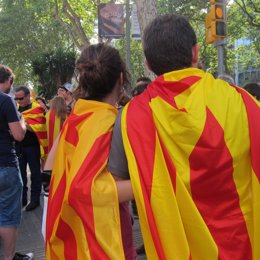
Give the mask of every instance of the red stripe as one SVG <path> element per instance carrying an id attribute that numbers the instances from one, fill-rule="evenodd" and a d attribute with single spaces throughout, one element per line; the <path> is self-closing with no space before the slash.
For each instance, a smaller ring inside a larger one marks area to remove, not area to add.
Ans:
<path id="1" fill-rule="evenodd" d="M 59 237 L 64 243 L 64 253 L 65 259 L 72 260 L 78 260 L 77 255 L 77 244 L 75 236 L 73 231 L 68 224 L 66 224 L 61 218 L 60 220 L 57 229 L 57 237 Z M 80 248 L 83 245 L 79 245 Z"/>
<path id="2" fill-rule="evenodd" d="M 104 164 L 107 160 L 110 147 L 111 136 L 112 132 L 109 132 L 97 138 L 91 150 L 85 159 L 71 185 L 69 195 L 69 202 L 70 206 L 74 208 L 81 219 L 84 225 L 86 238 L 89 246 L 89 252 L 92 260 L 97 260 L 95 259 L 109 260 L 109 258 L 98 243 L 96 237 L 95 225 L 94 221 L 93 208 L 91 194 L 93 180 Z"/>
<path id="3" fill-rule="evenodd" d="M 32 108 L 21 113 L 24 115 L 33 114 L 44 114 L 44 109 L 42 107 L 38 106 L 34 108 Z"/>
<path id="4" fill-rule="evenodd" d="M 55 115 L 56 115 L 54 110 L 51 110 L 49 116 L 49 127 L 48 132 L 49 130 L 48 135 L 48 142 L 49 152 L 53 144 L 54 129 L 55 125 L 55 121 L 56 117 Z"/>
<path id="5" fill-rule="evenodd" d="M 65 172 L 64 172 L 60 181 L 56 189 L 57 190 L 53 190 L 53 179 L 52 177 L 50 188 L 50 192 L 48 202 L 47 220 L 46 227 L 46 241 L 49 241 L 52 233 L 53 231 L 54 224 L 61 210 L 62 205 L 66 186 L 66 177 Z"/>
<path id="6" fill-rule="evenodd" d="M 250 134 L 251 157 L 252 163 L 252 167 L 256 175 L 259 182 L 260 182 L 260 162 L 259 158 L 260 140 L 260 108 L 248 93 L 242 90 L 241 88 L 235 87 L 237 91 L 241 94 L 243 99 L 246 106 L 247 113 L 248 117 L 249 128 Z"/>
<path id="7" fill-rule="evenodd" d="M 35 133 L 38 138 L 39 139 L 44 140 L 42 139 L 47 139 L 47 131 L 37 131 L 39 132 L 35 132 Z"/>
<path id="8" fill-rule="evenodd" d="M 248 260 L 252 260 L 252 250 L 246 225 L 239 203 L 239 198 L 233 178 L 233 162 L 232 157 L 225 143 L 224 136 L 224 132 L 212 113 L 207 108 L 207 116 L 204 129 L 199 140 L 194 149 L 190 157 L 190 184 L 193 199 L 200 213 L 208 227 L 210 232 L 218 247 L 219 253 L 219 259 Z"/>
<path id="9" fill-rule="evenodd" d="M 155 153 L 155 135 L 156 129 L 154 123 L 152 119 L 151 111 L 148 104 L 149 100 L 148 92 L 147 91 L 143 93 L 141 100 L 138 95 L 135 102 L 130 102 L 127 113 L 127 132 L 132 149 L 135 156 L 139 173 L 139 177 L 142 189 L 142 193 L 145 205 L 146 212 L 150 229 L 154 243 L 155 248 L 158 256 L 160 260 L 166 260 L 162 244 L 160 240 L 159 233 L 157 229 L 150 202 L 151 197 L 151 193 L 154 163 Z M 138 133 L 140 132 L 140 127 L 143 123 L 144 121 L 146 128 L 142 132 L 141 137 Z M 145 143 L 145 153 L 142 148 Z M 142 110 L 142 113 L 140 113 L 140 106 Z"/>
<path id="10" fill-rule="evenodd" d="M 48 153 L 48 146 L 44 146 L 46 147 L 43 147 L 44 153 L 46 156 Z"/>
<path id="11" fill-rule="evenodd" d="M 41 124 L 45 124 L 46 122 L 46 118 L 44 116 L 40 116 L 35 118 L 30 118 L 26 119 L 26 122 L 30 125 Z"/>
<path id="12" fill-rule="evenodd" d="M 75 146 L 77 145 L 78 141 L 78 134 L 77 127 L 80 123 L 85 122 L 85 118 L 86 119 L 94 113 L 92 112 L 86 114 L 80 115 L 74 114 L 72 111 L 69 117 L 68 125 L 68 126 L 65 138 L 65 142 L 66 141 L 71 144 Z"/>
<path id="13" fill-rule="evenodd" d="M 160 97 L 165 101 L 174 107 L 177 108 L 174 98 L 180 94 L 191 86 L 195 83 L 201 79 L 201 77 L 193 76 L 175 82 L 171 81 L 165 81 L 163 76 L 159 76 L 152 84 L 150 84 L 148 90 L 147 88 L 147 92 L 149 92 L 150 100 L 159 96 Z"/>

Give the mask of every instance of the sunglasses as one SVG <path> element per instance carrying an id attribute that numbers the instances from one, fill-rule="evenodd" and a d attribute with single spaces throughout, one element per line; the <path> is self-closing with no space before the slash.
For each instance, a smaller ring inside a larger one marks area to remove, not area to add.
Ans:
<path id="1" fill-rule="evenodd" d="M 26 96 L 19 98 L 13 98 L 17 101 L 22 101 L 25 97 Z"/>

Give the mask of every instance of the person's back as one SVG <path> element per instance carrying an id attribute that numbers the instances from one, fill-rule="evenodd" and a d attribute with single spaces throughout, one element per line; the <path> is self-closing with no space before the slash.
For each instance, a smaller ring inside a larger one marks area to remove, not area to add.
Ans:
<path id="1" fill-rule="evenodd" d="M 53 167 L 48 206 L 46 229 L 46 259 L 69 259 L 88 259 L 135 260 L 135 253 L 132 237 L 132 225 L 127 202 L 119 206 L 115 183 L 113 178 L 106 168 L 113 127 L 117 112 L 116 106 L 124 85 L 128 82 L 127 73 L 118 51 L 112 47 L 102 43 L 88 46 L 84 49 L 76 63 L 76 68 L 78 75 L 78 99 L 62 130 Z M 76 245 L 70 248 L 71 244 Z"/>
<path id="2" fill-rule="evenodd" d="M 111 172 L 118 177 L 125 179 L 129 178 L 126 172 L 129 171 L 142 229 L 148 259 L 228 259 L 239 260 L 260 259 L 260 228 L 259 224 L 260 212 L 259 202 L 260 196 L 260 165 L 257 159 L 260 147 L 260 107 L 243 89 L 232 87 L 221 79 L 215 80 L 212 75 L 196 68 L 198 57 L 198 52 L 195 34 L 186 20 L 182 17 L 171 15 L 157 17 L 144 31 L 144 51 L 149 66 L 158 76 L 144 93 L 130 101 L 122 113 L 122 118 L 118 119 L 113 132 L 118 133 L 118 128 L 122 127 L 123 150 L 125 151 L 128 165 L 122 168 L 116 167 L 119 161 L 124 160 L 113 143 L 119 143 L 120 135 L 113 134 L 112 146 L 108 164 Z"/>

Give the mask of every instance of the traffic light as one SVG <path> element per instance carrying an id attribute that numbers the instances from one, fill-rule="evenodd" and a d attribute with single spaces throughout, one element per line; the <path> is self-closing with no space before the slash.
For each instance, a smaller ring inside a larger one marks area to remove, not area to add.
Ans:
<path id="1" fill-rule="evenodd" d="M 206 17 L 206 39 L 207 43 L 211 43 L 221 38 L 225 38 L 227 36 L 227 32 L 226 11 L 226 1 L 224 0 L 210 0 L 210 11 L 208 15 Z"/>

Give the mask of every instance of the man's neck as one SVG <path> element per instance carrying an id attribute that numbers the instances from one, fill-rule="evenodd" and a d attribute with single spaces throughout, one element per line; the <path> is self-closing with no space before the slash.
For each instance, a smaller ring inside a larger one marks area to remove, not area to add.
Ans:
<path id="1" fill-rule="evenodd" d="M 2 92 L 6 94 L 10 93 L 9 92 L 5 83 L 0 83 L 0 92 Z"/>

